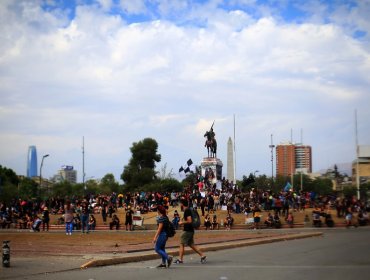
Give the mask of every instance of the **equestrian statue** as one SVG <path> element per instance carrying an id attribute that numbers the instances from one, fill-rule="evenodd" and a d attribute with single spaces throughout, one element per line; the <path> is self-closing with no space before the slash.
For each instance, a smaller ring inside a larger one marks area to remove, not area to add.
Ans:
<path id="1" fill-rule="evenodd" d="M 215 134 L 213 130 L 214 122 L 213 123 L 209 131 L 205 131 L 207 132 L 203 135 L 208 139 L 205 142 L 205 147 L 207 147 L 208 155 L 208 157 L 216 158 L 217 148 L 217 142 L 215 138 Z"/>

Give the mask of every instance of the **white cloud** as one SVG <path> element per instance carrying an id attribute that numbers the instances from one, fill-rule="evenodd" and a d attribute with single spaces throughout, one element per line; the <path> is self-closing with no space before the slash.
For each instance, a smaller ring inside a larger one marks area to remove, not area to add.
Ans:
<path id="1" fill-rule="evenodd" d="M 127 24 L 119 16 L 107 13 L 112 1 L 100 1 L 102 8 L 97 5 L 79 6 L 76 10 L 76 17 L 66 24 L 66 17 L 59 11 L 47 13 L 32 2 L 12 5 L 2 1 L 0 5 L 0 38 L 3 43 L 0 47 L 0 124 L 2 131 L 0 158 L 18 172 L 25 172 L 24 163 L 28 145 L 36 144 L 40 151 L 52 152 L 55 163 L 44 170 L 51 175 L 59 163 L 73 162 L 79 167 L 81 158 L 80 143 L 83 135 L 88 139 L 90 160 L 89 167 L 98 178 L 111 170 L 117 171 L 128 161 L 130 143 L 149 136 L 158 140 L 164 162 L 175 168 L 190 156 L 195 162 L 205 155 L 203 134 L 216 119 L 215 128 L 219 145 L 219 155 L 224 158 L 227 138 L 233 134 L 232 114 L 237 115 L 238 175 L 246 174 L 248 169 L 269 170 L 269 137 L 273 132 L 277 143 L 290 137 L 290 128 L 307 130 L 307 143 L 313 145 L 315 150 L 328 155 L 328 163 L 351 160 L 351 121 L 353 108 L 358 108 L 362 121 L 362 139 L 369 139 L 369 86 L 370 54 L 367 42 L 352 38 L 344 27 L 336 23 L 322 24 L 315 21 L 299 24 L 284 23 L 270 16 L 256 20 L 248 13 L 240 10 L 228 11 L 220 9 L 217 1 L 195 6 L 183 15 L 188 19 L 206 19 L 208 23 L 202 26 L 177 24 L 168 20 L 160 20 Z M 133 14 L 146 12 L 144 2 L 121 1 L 121 5 Z M 184 9 L 186 2 L 162 2 L 162 14 Z M 336 138 L 341 138 L 338 145 L 346 152 L 341 156 L 328 146 Z M 320 154 L 316 154 L 314 170 L 324 168 Z M 363 17 L 363 21 L 355 24 L 362 28 L 367 28 L 368 21 Z"/>
<path id="2" fill-rule="evenodd" d="M 120 5 L 122 9 L 126 12 L 130 14 L 145 14 L 147 11 L 146 5 L 144 0 L 120 0 Z"/>

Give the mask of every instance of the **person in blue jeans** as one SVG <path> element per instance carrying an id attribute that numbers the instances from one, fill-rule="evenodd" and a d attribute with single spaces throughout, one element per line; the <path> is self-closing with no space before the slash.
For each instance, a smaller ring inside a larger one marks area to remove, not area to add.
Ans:
<path id="1" fill-rule="evenodd" d="M 87 235 L 89 232 L 89 205 L 86 199 L 84 199 L 81 205 L 81 229 L 82 233 L 85 233 L 85 229 L 86 227 L 86 231 Z"/>
<path id="2" fill-rule="evenodd" d="M 174 216 L 172 222 L 176 230 L 178 230 L 179 226 L 180 217 L 176 209 L 174 212 Z"/>
<path id="3" fill-rule="evenodd" d="M 162 263 L 156 267 L 161 268 L 168 268 L 170 267 L 172 263 L 173 257 L 168 255 L 166 252 L 165 248 L 168 237 L 167 238 L 167 233 L 166 229 L 167 229 L 169 224 L 169 220 L 166 213 L 166 209 L 161 205 L 157 207 L 158 215 L 157 221 L 158 227 L 155 235 L 153 239 L 153 243 L 155 244 L 155 251 L 160 255 L 162 259 Z"/>
<path id="4" fill-rule="evenodd" d="M 74 213 L 74 209 L 72 205 L 71 204 L 70 200 L 67 200 L 65 206 L 64 204 L 64 208 L 65 214 L 64 214 L 66 229 L 66 235 L 72 235 L 73 227 Z"/>

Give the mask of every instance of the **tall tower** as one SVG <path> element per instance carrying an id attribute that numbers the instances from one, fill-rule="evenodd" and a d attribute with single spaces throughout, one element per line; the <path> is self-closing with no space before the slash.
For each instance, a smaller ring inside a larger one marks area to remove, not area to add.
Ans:
<path id="1" fill-rule="evenodd" d="M 234 171 L 234 160 L 233 147 L 233 143 L 231 137 L 229 137 L 227 144 L 227 178 L 229 181 L 233 181 L 235 184 Z"/>
<path id="2" fill-rule="evenodd" d="M 299 144 L 294 144 L 290 142 L 289 143 L 285 143 L 277 145 L 276 150 L 276 174 L 284 176 L 290 176 L 299 172 L 307 174 L 312 172 L 312 150 L 311 146 Z"/>
<path id="3" fill-rule="evenodd" d="M 312 150 L 311 146 L 300 144 L 296 144 L 295 149 L 296 172 L 299 172 L 307 174 L 308 173 L 312 173 Z"/>
<path id="4" fill-rule="evenodd" d="M 29 178 L 36 177 L 38 176 L 37 169 L 37 155 L 36 146 L 29 146 L 28 150 L 27 165 L 27 177 Z"/>
<path id="5" fill-rule="evenodd" d="M 290 176 L 295 173 L 295 145 L 289 142 L 290 143 L 285 143 L 277 145 L 276 148 L 276 175 L 289 176 Z"/>

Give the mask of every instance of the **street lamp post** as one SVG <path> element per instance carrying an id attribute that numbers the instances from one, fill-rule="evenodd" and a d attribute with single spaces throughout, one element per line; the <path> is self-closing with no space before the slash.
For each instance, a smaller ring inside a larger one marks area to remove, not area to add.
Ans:
<path id="1" fill-rule="evenodd" d="M 48 154 L 47 154 L 43 156 L 42 159 L 40 166 L 40 176 L 39 180 L 40 180 L 39 184 L 39 188 L 41 189 L 42 181 L 42 170 L 44 159 L 50 155 Z"/>
<path id="2" fill-rule="evenodd" d="M 271 145 L 270 143 L 269 147 L 271 150 L 271 171 L 272 171 L 271 175 L 272 173 L 271 178 L 271 190 L 273 187 L 274 183 L 274 179 L 273 174 L 274 176 L 273 167 L 273 151 L 275 147 L 275 145 L 273 145 L 273 134 L 271 134 Z"/>

